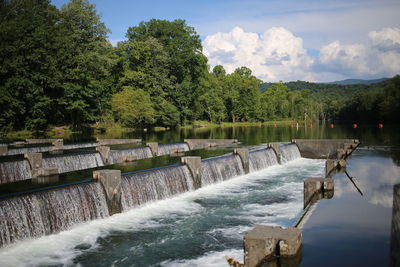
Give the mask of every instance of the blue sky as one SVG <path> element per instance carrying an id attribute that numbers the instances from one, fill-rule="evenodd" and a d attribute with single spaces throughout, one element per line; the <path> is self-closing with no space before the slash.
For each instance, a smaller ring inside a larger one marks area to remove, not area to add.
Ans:
<path id="1" fill-rule="evenodd" d="M 210 66 L 221 64 L 230 72 L 242 65 L 250 67 L 255 75 L 266 81 L 292 80 L 327 81 L 349 78 L 362 78 L 366 79 L 392 76 L 400 72 L 400 0 L 337 0 L 333 1 L 295 0 L 284 1 L 280 0 L 209 0 L 199 1 L 189 0 L 139 1 L 117 0 L 91 0 L 90 3 L 95 4 L 98 12 L 102 15 L 102 20 L 111 31 L 109 41 L 114 44 L 125 38 L 126 29 L 150 18 L 174 20 L 178 18 L 185 19 L 189 25 L 194 27 L 203 40 L 204 52 L 208 57 Z M 52 0 L 53 5 L 60 7 L 69 1 L 63 0 Z"/>

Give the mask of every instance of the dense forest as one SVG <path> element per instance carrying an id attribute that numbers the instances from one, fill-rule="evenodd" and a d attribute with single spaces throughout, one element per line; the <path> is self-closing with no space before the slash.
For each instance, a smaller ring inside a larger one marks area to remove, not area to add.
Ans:
<path id="1" fill-rule="evenodd" d="M 141 127 L 158 126 L 173 127 L 190 123 L 196 120 L 205 120 L 216 123 L 224 121 L 263 121 L 285 119 L 301 120 L 305 113 L 311 120 L 330 119 L 373 119 L 387 121 L 398 121 L 399 101 L 399 77 L 372 85 L 325 85 L 302 82 L 264 84 L 254 76 L 249 68 L 242 66 L 229 75 L 221 65 L 211 69 L 202 53 L 201 39 L 193 27 L 188 26 L 184 20 L 169 21 L 153 19 L 127 29 L 126 40 L 113 47 L 107 39 L 108 30 L 97 13 L 95 7 L 86 0 L 72 0 L 59 10 L 47 0 L 9 0 L 0 2 L 0 132 L 27 129 L 44 130 L 50 126 L 65 125 L 79 126 L 85 124 L 118 123 L 126 127 Z"/>

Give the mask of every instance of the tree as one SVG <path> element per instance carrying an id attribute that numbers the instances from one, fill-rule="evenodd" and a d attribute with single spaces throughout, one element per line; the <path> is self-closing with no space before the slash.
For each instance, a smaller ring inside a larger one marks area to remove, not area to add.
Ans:
<path id="1" fill-rule="evenodd" d="M 92 122 L 98 120 L 104 111 L 104 105 L 110 98 L 113 92 L 112 86 L 109 81 L 110 72 L 115 63 L 112 53 L 112 47 L 107 40 L 107 36 L 108 30 L 100 19 L 100 16 L 96 13 L 95 6 L 90 4 L 87 0 L 72 0 L 69 3 L 63 6 L 60 12 L 60 31 L 63 33 L 60 41 L 64 44 L 59 50 L 58 56 L 62 63 L 60 67 L 63 71 L 64 75 L 61 80 L 62 82 L 62 95 L 58 103 L 69 117 L 63 119 L 75 125 L 85 122 Z"/>
<path id="2" fill-rule="evenodd" d="M 58 35 L 56 24 L 58 20 L 58 10 L 46 0 L 28 0 L 22 1 L 15 0 L 11 1 L 2 1 L 0 5 L 0 82 L 0 129 L 20 129 L 26 127 L 40 129 L 46 128 L 54 107 L 54 99 L 52 93 L 58 85 L 58 70 L 55 58 L 57 48 L 56 39 Z"/>
<path id="3" fill-rule="evenodd" d="M 145 91 L 141 89 L 134 89 L 130 87 L 124 87 L 123 91 L 120 92 L 113 95 L 111 103 L 112 107 L 115 117 L 123 126 L 128 127 L 146 127 L 153 124 L 155 120 L 156 115 L 149 95 Z"/>
<path id="4" fill-rule="evenodd" d="M 173 86 L 169 87 L 166 98 L 170 99 L 172 104 L 179 109 L 182 124 L 186 120 L 191 118 L 193 114 L 191 108 L 194 104 L 195 89 L 201 76 L 207 75 L 207 59 L 202 53 L 202 47 L 200 39 L 193 27 L 187 26 L 184 20 L 177 20 L 171 21 L 153 19 L 147 22 L 141 22 L 138 26 L 129 28 L 126 35 L 129 41 L 145 41 L 151 37 L 157 39 L 167 53 L 170 60 L 167 70 Z"/>

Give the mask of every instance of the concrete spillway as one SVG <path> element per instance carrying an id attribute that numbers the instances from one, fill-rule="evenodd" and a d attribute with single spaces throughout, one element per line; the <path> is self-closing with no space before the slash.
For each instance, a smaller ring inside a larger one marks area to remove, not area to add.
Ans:
<path id="1" fill-rule="evenodd" d="M 114 183 L 106 180 L 96 183 L 92 182 L 59 188 L 0 200 L 0 213 L 2 218 L 0 234 L 0 246 L 22 239 L 44 235 L 64 230 L 75 224 L 98 218 L 104 218 L 111 214 L 107 207 L 107 198 L 116 193 L 117 188 L 121 189 L 120 199 L 123 212 L 147 203 L 168 198 L 198 188 L 194 185 L 195 181 L 194 174 L 198 173 L 201 187 L 220 182 L 244 174 L 244 166 L 241 158 L 237 155 L 227 155 L 227 156 L 205 159 L 197 166 L 198 170 L 189 169 L 188 165 L 177 165 L 144 171 L 130 173 L 111 179 L 117 179 Z M 259 150 L 250 154 L 258 156 L 251 156 L 249 162 L 253 166 L 258 166 L 257 170 L 261 169 L 277 162 L 276 155 L 269 149 Z M 122 185 L 114 188 L 109 185 Z"/>

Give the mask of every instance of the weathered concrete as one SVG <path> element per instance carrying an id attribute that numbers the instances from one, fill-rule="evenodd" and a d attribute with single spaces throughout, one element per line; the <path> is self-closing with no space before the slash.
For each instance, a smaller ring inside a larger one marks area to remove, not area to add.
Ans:
<path id="1" fill-rule="evenodd" d="M 238 140 L 236 139 L 184 139 L 184 142 L 188 144 L 190 150 L 201 149 L 203 149 L 211 146 L 225 146 L 233 144 L 238 142 Z"/>
<path id="2" fill-rule="evenodd" d="M 244 263 L 246 267 L 262 266 L 263 262 L 274 256 L 287 257 L 291 257 L 295 256 L 300 252 L 302 241 L 302 235 L 300 230 L 294 227 L 290 227 L 286 229 L 279 227 L 258 225 L 249 232 L 244 238 L 244 247 L 245 251 L 244 255 Z"/>
<path id="3" fill-rule="evenodd" d="M 59 139 L 25 139 L 26 143 L 31 144 L 51 144 L 57 140 Z"/>
<path id="4" fill-rule="evenodd" d="M 22 147 L 26 144 L 25 143 L 24 141 L 16 141 L 12 143 L 13 146 L 18 147 Z"/>
<path id="5" fill-rule="evenodd" d="M 355 149 L 359 144 L 358 140 L 348 139 L 296 139 L 292 141 L 297 144 L 300 151 L 302 157 L 311 158 L 316 158 L 333 159 L 337 158 L 337 150 L 345 148 L 345 144 L 352 144 L 352 149 Z"/>
<path id="6" fill-rule="evenodd" d="M 269 147 L 273 149 L 277 157 L 278 163 L 281 163 L 281 147 L 280 143 L 269 143 L 268 146 Z"/>
<path id="7" fill-rule="evenodd" d="M 52 142 L 53 147 L 49 147 L 49 150 L 50 152 L 61 151 L 65 148 L 64 147 L 63 139 L 56 139 L 56 140 Z"/>
<path id="8" fill-rule="evenodd" d="M 97 139 L 97 142 L 99 146 L 114 145 L 129 144 L 133 144 L 140 143 L 143 141 L 140 139 Z"/>
<path id="9" fill-rule="evenodd" d="M 58 169 L 56 168 L 40 168 L 38 169 L 33 169 L 32 172 L 32 177 L 34 178 L 38 177 L 42 177 L 58 175 L 59 173 Z"/>
<path id="10" fill-rule="evenodd" d="M 122 212 L 121 191 L 121 170 L 99 170 L 93 172 L 93 179 L 100 182 L 105 192 L 110 216 L 111 215 Z"/>
<path id="11" fill-rule="evenodd" d="M 104 165 L 108 165 L 110 164 L 109 160 L 110 152 L 110 147 L 106 146 L 99 146 L 97 147 L 96 148 L 96 152 L 97 150 L 100 154 L 103 161 Z"/>
<path id="12" fill-rule="evenodd" d="M 127 162 L 132 162 L 137 160 L 137 157 L 128 155 L 126 156 L 122 156 L 120 162 L 126 163 Z"/>
<path id="13" fill-rule="evenodd" d="M 316 201 L 323 198 L 331 198 L 333 197 L 334 187 L 334 182 L 332 178 L 308 178 L 304 180 L 304 208 L 312 201 Z"/>
<path id="14" fill-rule="evenodd" d="M 243 168 L 245 172 L 245 174 L 248 174 L 249 172 L 249 151 L 248 149 L 240 148 L 236 148 L 238 149 L 234 149 L 234 154 L 239 155 L 240 158 L 242 162 Z"/>
<path id="15" fill-rule="evenodd" d="M 149 147 L 151 151 L 153 156 L 155 157 L 158 156 L 158 143 L 156 142 L 147 142 L 149 143 L 145 143 L 147 144 L 145 145 Z"/>
<path id="16" fill-rule="evenodd" d="M 28 160 L 31 170 L 38 169 L 42 168 L 42 162 L 43 156 L 42 158 L 42 153 L 25 153 L 24 156 L 24 158 Z"/>
<path id="17" fill-rule="evenodd" d="M 201 157 L 192 156 L 188 156 L 186 157 L 182 157 L 181 159 L 181 163 L 187 166 L 192 174 L 194 187 L 196 189 L 201 188 L 202 185 L 201 180 L 200 167 L 201 169 Z"/>
<path id="18" fill-rule="evenodd" d="M 345 158 L 347 154 L 347 150 L 345 149 L 337 149 L 337 159 L 340 160 L 338 159 L 343 159 Z"/>
<path id="19" fill-rule="evenodd" d="M 1 145 L 0 146 L 0 156 L 4 156 L 8 154 L 8 146 L 4 144 L 3 144 Z"/>
<path id="20" fill-rule="evenodd" d="M 400 184 L 398 184 L 393 186 L 393 201 L 392 214 L 391 235 L 391 262 L 390 266 L 400 266 Z"/>
<path id="21" fill-rule="evenodd" d="M 335 170 L 337 170 L 338 166 L 338 162 L 337 160 L 327 159 L 325 165 L 325 177 L 330 177 L 335 174 Z"/>

